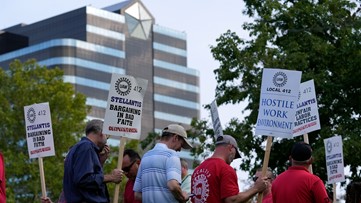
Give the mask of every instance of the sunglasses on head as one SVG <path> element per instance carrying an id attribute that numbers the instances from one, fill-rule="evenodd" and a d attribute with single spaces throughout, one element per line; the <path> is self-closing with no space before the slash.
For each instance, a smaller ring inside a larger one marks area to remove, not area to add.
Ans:
<path id="1" fill-rule="evenodd" d="M 133 161 L 129 166 L 122 168 L 123 171 L 127 173 L 128 173 L 133 165 L 136 161 Z"/>

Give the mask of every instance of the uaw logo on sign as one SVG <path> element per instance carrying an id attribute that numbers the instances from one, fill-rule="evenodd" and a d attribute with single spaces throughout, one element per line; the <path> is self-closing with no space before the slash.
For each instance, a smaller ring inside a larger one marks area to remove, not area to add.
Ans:
<path id="1" fill-rule="evenodd" d="M 282 71 L 279 71 L 275 73 L 272 79 L 272 80 L 274 87 L 269 86 L 266 90 L 269 92 L 274 92 L 285 93 L 290 94 L 291 93 L 291 89 L 286 88 L 282 88 L 287 85 L 288 79 L 287 75 L 286 73 Z"/>
<path id="2" fill-rule="evenodd" d="M 143 99 L 147 85 L 148 81 L 140 78 L 135 78 L 131 76 L 126 75 L 122 75 L 113 73 L 112 75 L 111 84 L 108 97 L 107 108 L 105 114 L 104 124 L 103 129 L 103 133 L 116 136 L 122 136 L 127 137 L 133 139 L 140 139 L 141 121 L 143 103 Z"/>
<path id="3" fill-rule="evenodd" d="M 289 138 L 292 136 L 292 132 L 296 106 L 299 90 L 301 76 L 301 72 L 297 71 L 278 69 L 273 69 L 263 68 L 262 80 L 261 93 L 258 117 L 256 126 L 255 135 L 262 135 L 275 136 L 285 138 Z"/>
<path id="4" fill-rule="evenodd" d="M 115 84 L 115 88 L 118 94 L 122 96 L 127 96 L 130 92 L 132 90 L 132 86 L 131 82 L 128 78 L 124 77 L 122 77 L 118 79 Z"/>
<path id="5" fill-rule="evenodd" d="M 273 77 L 273 84 L 277 87 L 283 87 L 287 82 L 287 75 L 283 72 L 277 72 Z"/>
<path id="6" fill-rule="evenodd" d="M 32 107 L 28 109 L 26 116 L 28 120 L 30 123 L 34 123 L 36 118 L 36 113 L 34 109 L 34 107 L 33 109 Z"/>
<path id="7" fill-rule="evenodd" d="M 327 152 L 327 153 L 331 153 L 332 151 L 332 142 L 329 140 L 327 140 L 326 148 Z"/>
<path id="8" fill-rule="evenodd" d="M 45 103 L 35 104 L 27 106 L 24 106 L 24 113 L 26 134 L 29 156 L 31 158 L 36 158 L 50 156 L 54 156 L 55 152 L 53 138 L 53 133 L 52 129 L 50 108 L 48 102 Z"/>

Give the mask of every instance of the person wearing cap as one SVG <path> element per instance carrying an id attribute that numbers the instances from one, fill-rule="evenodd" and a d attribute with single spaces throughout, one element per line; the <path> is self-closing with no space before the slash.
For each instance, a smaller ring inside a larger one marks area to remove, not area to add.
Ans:
<path id="1" fill-rule="evenodd" d="M 230 135 L 218 136 L 216 143 L 216 147 L 213 155 L 200 164 L 194 171 L 192 177 L 192 185 L 191 183 L 193 197 L 191 198 L 193 203 L 227 203 L 231 202 L 234 203 L 245 202 L 251 199 L 256 193 L 262 192 L 266 189 L 267 181 L 263 178 L 259 178 L 255 183 L 248 191 L 240 192 L 237 181 L 237 176 L 235 170 L 229 165 L 233 160 L 240 157 L 236 140 Z"/>
<path id="2" fill-rule="evenodd" d="M 292 164 L 287 170 L 279 175 L 273 182 L 272 187 L 272 191 L 273 203 L 303 203 L 307 202 L 320 203 L 325 203 L 330 202 L 329 198 L 324 185 L 321 179 L 317 176 L 310 173 L 308 169 L 313 161 L 312 150 L 309 144 L 302 142 L 298 142 L 293 145 L 291 152 L 290 159 Z"/>
<path id="3" fill-rule="evenodd" d="M 116 183 L 120 183 L 122 179 L 122 171 L 118 169 L 114 169 L 110 175 L 104 175 L 102 166 L 103 156 L 108 157 L 109 151 L 102 154 L 102 150 L 106 148 L 107 139 L 108 137 L 102 133 L 103 125 L 103 121 L 94 119 L 88 122 L 85 129 L 86 138 L 85 136 L 76 144 L 71 148 L 66 157 L 64 164 L 63 190 L 65 196 L 66 202 L 90 202 L 107 203 L 110 201 L 106 183 L 111 182 Z"/>
<path id="4" fill-rule="evenodd" d="M 181 150 L 181 148 L 188 149 L 192 148 L 191 144 L 187 139 L 187 134 L 184 128 L 177 124 L 170 124 L 162 130 L 162 133 L 159 144 L 158 142 L 153 149 L 144 154 L 137 175 L 133 190 L 135 193 L 136 200 L 140 200 L 144 203 L 152 202 L 153 203 L 157 202 L 162 203 L 171 203 L 186 202 L 189 198 L 187 193 L 182 191 L 180 186 L 181 182 L 181 168 L 180 159 L 176 152 Z"/>

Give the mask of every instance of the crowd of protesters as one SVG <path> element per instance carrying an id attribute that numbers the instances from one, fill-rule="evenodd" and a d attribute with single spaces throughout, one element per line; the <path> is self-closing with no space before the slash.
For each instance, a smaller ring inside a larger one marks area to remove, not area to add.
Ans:
<path id="1" fill-rule="evenodd" d="M 164 128 L 159 142 L 141 158 L 137 152 L 131 149 L 124 150 L 122 169 L 115 169 L 109 174 L 104 174 L 103 165 L 109 154 L 110 150 L 107 144 L 108 136 L 102 133 L 103 120 L 92 120 L 87 123 L 84 137 L 69 150 L 64 162 L 63 192 L 57 202 L 64 203 L 89 202 L 106 203 L 110 202 L 109 194 L 107 188 L 107 183 L 120 183 L 125 175 L 127 179 L 122 199 L 124 203 L 177 203 L 181 202 L 206 203 L 220 203 L 255 202 L 255 197 L 258 193 L 263 195 L 262 203 L 303 203 L 307 202 L 322 203 L 332 202 L 321 179 L 310 172 L 309 168 L 313 161 L 312 150 L 309 144 L 302 142 L 294 143 L 289 156 L 291 166 L 277 177 L 269 167 L 266 174 L 262 176 L 262 169 L 257 170 L 253 178 L 254 184 L 247 190 L 240 192 L 238 185 L 236 172 L 230 165 L 233 160 L 241 157 L 236 140 L 230 135 L 219 136 L 216 141 L 214 154 L 205 160 L 196 168 L 192 174 L 188 173 L 188 162 L 179 158 L 177 151 L 184 149 L 189 149 L 193 147 L 189 141 L 185 129 L 177 124 L 171 124 Z M 361 203 L 361 182 L 352 182 L 347 186 L 346 203 Z M 5 187 L 5 170 L 1 167 L 0 174 L 0 202 L 6 202 Z M 41 197 L 41 203 L 53 203 L 48 197 Z M 0 162 L 4 158 L 0 156 Z"/>

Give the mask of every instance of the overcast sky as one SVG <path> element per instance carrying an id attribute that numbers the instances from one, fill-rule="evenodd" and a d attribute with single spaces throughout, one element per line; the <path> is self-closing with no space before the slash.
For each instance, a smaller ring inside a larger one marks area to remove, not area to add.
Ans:
<path id="1" fill-rule="evenodd" d="M 210 52 L 210 45 L 216 45 L 216 39 L 223 33 L 229 29 L 235 32 L 242 38 L 248 38 L 248 33 L 242 30 L 242 25 L 248 18 L 242 15 L 242 11 L 244 7 L 243 1 L 239 0 L 227 0 L 223 1 L 219 0 L 143 0 L 143 2 L 155 19 L 157 24 L 177 30 L 186 32 L 187 36 L 188 67 L 199 70 L 200 74 L 200 83 L 201 118 L 207 118 L 211 123 L 210 112 L 203 109 L 203 105 L 211 103 L 214 99 L 216 83 L 213 70 L 217 68 L 219 64 L 213 58 Z M 88 5 L 98 8 L 103 8 L 123 1 L 121 0 L 32 0 L 8 0 L 2 2 L 0 9 L 0 29 L 12 26 L 19 23 L 29 24 L 66 12 Z M 219 107 L 218 111 L 221 122 L 223 126 L 233 117 L 241 119 L 244 117 L 241 112 L 243 105 L 228 105 Z M 247 178 L 247 174 L 237 171 L 243 180 Z M 238 163 L 231 163 L 235 167 Z M 241 191 L 243 189 L 241 183 Z"/>
<path id="2" fill-rule="evenodd" d="M 217 68 L 219 64 L 213 58 L 210 52 L 210 45 L 216 45 L 216 39 L 223 33 L 229 29 L 237 33 L 243 38 L 247 38 L 248 34 L 242 30 L 242 25 L 245 21 L 246 17 L 241 14 L 244 7 L 242 0 L 228 0 L 224 1 L 218 0 L 144 0 L 142 1 L 149 11 L 154 17 L 157 24 L 180 31 L 184 31 L 187 35 L 187 43 L 188 67 L 199 70 L 200 74 L 200 88 L 201 118 L 208 119 L 211 123 L 210 112 L 204 109 L 203 105 L 211 103 L 215 98 L 215 92 L 216 82 L 213 70 Z M 66 12 L 88 5 L 98 8 L 103 8 L 123 1 L 121 0 L 37 0 L 13 0 L 9 1 L 3 1 L 0 8 L 0 29 L 6 28 L 21 23 L 29 24 Z M 243 118 L 241 111 L 241 105 L 228 105 L 226 106 L 220 106 L 218 109 L 220 120 L 224 127 L 232 117 Z M 243 179 L 247 179 L 247 174 L 238 171 L 239 175 Z M 238 168 L 236 160 L 231 166 Z M 245 186 L 239 182 L 241 189 Z"/>
<path id="3" fill-rule="evenodd" d="M 211 123 L 210 112 L 204 109 L 203 105 L 211 103 L 214 99 L 216 83 L 213 70 L 219 66 L 218 62 L 214 60 L 210 52 L 210 45 L 216 45 L 215 40 L 229 29 L 236 32 L 243 38 L 247 38 L 248 34 L 242 30 L 242 25 L 245 21 L 246 17 L 242 15 L 243 2 L 239 0 L 228 0 L 226 1 L 214 0 L 143 0 L 143 2 L 155 19 L 157 24 L 177 30 L 186 32 L 187 38 L 188 67 L 199 70 L 200 74 L 200 91 L 201 113 L 201 118 L 207 118 Z M 10 1 L 3 1 L 0 10 L 0 29 L 9 27 L 19 23 L 29 24 L 66 12 L 88 5 L 98 8 L 103 8 L 123 1 L 120 0 L 51 0 L 12 0 Z M 223 127 L 232 117 L 243 118 L 241 111 L 242 105 L 228 105 L 226 106 L 220 106 L 218 110 L 220 119 Z"/>

